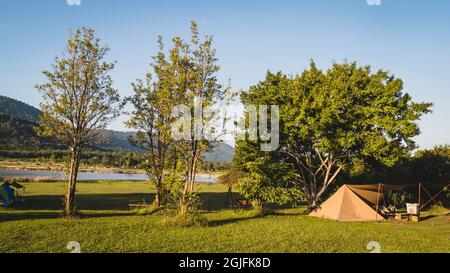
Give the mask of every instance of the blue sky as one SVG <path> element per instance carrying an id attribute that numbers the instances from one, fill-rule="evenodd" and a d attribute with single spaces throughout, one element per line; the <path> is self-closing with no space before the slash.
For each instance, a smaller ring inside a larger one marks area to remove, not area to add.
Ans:
<path id="1" fill-rule="evenodd" d="M 263 79 L 267 70 L 296 74 L 304 69 L 312 57 L 322 69 L 328 68 L 333 61 L 356 61 L 361 65 L 371 64 L 375 69 L 382 68 L 388 70 L 405 81 L 405 90 L 417 101 L 434 102 L 434 112 L 421 120 L 420 125 L 423 134 L 415 139 L 420 146 L 426 148 L 438 144 L 450 143 L 450 21 L 450 1 L 444 0 L 427 1 L 423 0 L 381 0 L 381 6 L 369 6 L 366 0 L 324 0 L 296 1 L 232 0 L 225 1 L 115 0 L 81 0 L 81 6 L 70 6 L 63 0 L 0 0 L 0 94 L 15 98 L 35 106 L 41 102 L 40 95 L 34 88 L 34 84 L 43 82 L 41 71 L 51 65 L 55 57 L 63 51 L 69 30 L 84 26 L 95 28 L 99 37 L 112 48 L 109 57 L 118 63 L 113 75 L 115 85 L 123 96 L 132 94 L 130 83 L 148 72 L 151 58 L 157 50 L 156 40 L 158 35 L 163 35 L 167 45 L 173 36 L 189 37 L 189 21 L 196 20 L 202 33 L 214 35 L 218 58 L 222 69 L 218 77 L 225 83 L 229 77 L 234 89 L 245 89 Z M 123 118 L 110 125 L 112 129 L 124 130 Z"/>

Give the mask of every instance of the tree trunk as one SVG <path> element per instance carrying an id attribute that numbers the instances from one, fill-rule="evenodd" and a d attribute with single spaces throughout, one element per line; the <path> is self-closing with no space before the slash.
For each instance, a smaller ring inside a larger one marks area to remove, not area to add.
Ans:
<path id="1" fill-rule="evenodd" d="M 194 187 L 196 176 L 196 172 L 197 171 L 193 170 L 191 171 L 190 186 L 189 192 L 192 193 L 194 192 Z"/>
<path id="2" fill-rule="evenodd" d="M 196 176 L 197 166 L 197 162 L 198 158 L 197 153 L 195 153 L 192 158 L 192 161 L 190 167 L 189 165 L 190 171 L 189 169 L 190 173 L 189 189 L 190 193 L 194 192 L 194 187 Z"/>
<path id="3" fill-rule="evenodd" d="M 154 202 L 157 208 L 158 206 L 158 209 L 161 205 L 161 197 L 160 190 L 157 189 L 155 194 L 155 198 Z"/>
<path id="4" fill-rule="evenodd" d="M 318 206 L 318 198 L 312 198 L 309 203 L 308 206 L 308 212 L 311 212 L 315 210 Z"/>
<path id="5" fill-rule="evenodd" d="M 334 182 L 341 171 L 343 166 L 339 166 L 334 172 L 330 171 L 335 164 L 332 161 L 326 168 L 325 176 L 321 182 L 318 188 L 318 180 L 321 180 L 315 175 L 319 172 L 309 174 L 310 179 L 309 187 L 305 188 L 306 194 L 307 192 L 308 212 L 313 211 L 318 208 L 320 204 L 320 200 L 322 196 L 333 182 Z M 328 160 L 328 158 L 322 165 L 319 169 L 321 169 Z"/>
<path id="6" fill-rule="evenodd" d="M 65 200 L 65 206 L 64 215 L 67 216 L 72 217 L 70 216 L 75 216 L 76 212 L 76 198 L 75 200 L 76 188 L 77 176 L 79 167 L 81 151 L 81 147 L 73 147 L 72 150 L 70 168 L 68 187 Z"/>
<path id="7" fill-rule="evenodd" d="M 156 189 L 155 198 L 154 202 L 158 208 L 161 206 L 162 202 L 162 197 L 161 199 L 162 191 L 162 178 L 159 178 L 157 183 L 156 185 Z"/>

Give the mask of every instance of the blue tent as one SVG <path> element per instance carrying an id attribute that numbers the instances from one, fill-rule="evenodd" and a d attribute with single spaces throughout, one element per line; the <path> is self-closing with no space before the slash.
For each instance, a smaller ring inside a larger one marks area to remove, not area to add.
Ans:
<path id="1" fill-rule="evenodd" d="M 14 204 L 15 194 L 15 190 L 11 188 L 9 184 L 7 183 L 6 183 L 0 186 L 0 198 L 1 202 L 4 207 L 9 207 L 13 202 Z"/>

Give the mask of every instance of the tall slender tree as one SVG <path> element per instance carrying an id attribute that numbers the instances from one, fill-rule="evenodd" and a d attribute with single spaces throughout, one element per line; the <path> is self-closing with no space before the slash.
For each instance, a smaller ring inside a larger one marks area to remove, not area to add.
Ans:
<path id="1" fill-rule="evenodd" d="M 147 73 L 145 80 L 138 80 L 132 84 L 134 91 L 134 95 L 125 99 L 133 105 L 130 119 L 126 123 L 127 127 L 137 130 L 136 135 L 130 139 L 131 143 L 146 150 L 147 159 L 145 164 L 147 175 L 154 184 L 156 189 L 155 203 L 158 207 L 162 204 L 163 195 L 166 189 L 163 187 L 165 173 L 171 166 L 170 164 L 176 161 L 175 152 L 174 141 L 171 135 L 171 126 L 174 119 L 172 116 L 172 110 L 180 100 L 180 94 L 178 82 L 176 76 L 177 68 L 183 62 L 180 58 L 181 44 L 178 40 L 174 40 L 175 44 L 168 57 L 164 53 L 164 45 L 160 36 L 158 42 L 160 51 L 153 59 L 152 65 L 154 73 Z"/>
<path id="2" fill-rule="evenodd" d="M 40 135 L 54 137 L 66 143 L 70 149 L 70 162 L 68 186 L 65 200 L 64 215 L 73 217 L 76 213 L 76 201 L 75 197 L 77 177 L 82 151 L 85 144 L 95 142 L 96 131 L 104 129 L 109 122 L 120 114 L 119 104 L 120 98 L 117 90 L 112 87 L 113 82 L 109 74 L 115 64 L 104 60 L 109 51 L 108 47 L 100 44 L 100 40 L 95 37 L 93 28 L 83 28 L 73 32 L 67 42 L 67 46 L 62 56 L 56 58 L 51 70 L 42 71 L 47 79 L 46 83 L 35 86 L 42 94 L 44 101 L 41 105 L 42 113 L 41 123 L 37 130 Z"/>
<path id="3" fill-rule="evenodd" d="M 183 198 L 194 192 L 194 187 L 197 173 L 202 155 L 213 146 L 219 136 L 209 129 L 213 128 L 213 124 L 219 113 L 210 112 L 208 116 L 204 110 L 212 107 L 221 101 L 225 100 L 225 105 L 232 96 L 229 88 L 225 88 L 219 83 L 216 75 L 220 68 L 217 64 L 217 59 L 215 54 L 215 50 L 212 46 L 212 36 L 207 36 L 202 39 L 200 38 L 197 24 L 191 21 L 191 42 L 183 44 L 184 52 L 189 64 L 184 67 L 189 69 L 182 74 L 187 76 L 185 93 L 182 100 L 190 114 L 190 136 L 186 139 L 179 142 L 179 149 L 184 159 L 185 179 Z M 221 126 L 219 122 L 216 126 Z"/>
<path id="4" fill-rule="evenodd" d="M 207 36 L 203 39 L 199 38 L 198 28 L 196 22 L 191 22 L 191 29 L 192 33 L 190 42 L 183 41 L 179 36 L 172 39 L 173 44 L 166 54 L 161 36 L 159 40 L 159 52 L 152 60 L 153 73 L 148 73 L 145 81 L 139 80 L 133 84 L 134 95 L 127 99 L 134 107 L 131 117 L 127 124 L 130 128 L 137 129 L 138 132 L 132 142 L 147 149 L 147 173 L 157 187 L 156 201 L 159 206 L 165 174 L 183 169 L 183 174 L 177 176 L 183 178 L 181 188 L 176 198 L 182 214 L 187 212 L 190 195 L 194 190 L 194 183 L 203 153 L 211 148 L 221 133 L 212 133 L 214 128 L 224 124 L 215 122 L 219 116 L 218 111 L 208 111 L 225 98 L 225 104 L 230 101 L 232 95 L 229 88 L 223 89 L 216 77 L 219 67 L 216 63 L 215 51 L 212 47 L 212 36 Z"/>

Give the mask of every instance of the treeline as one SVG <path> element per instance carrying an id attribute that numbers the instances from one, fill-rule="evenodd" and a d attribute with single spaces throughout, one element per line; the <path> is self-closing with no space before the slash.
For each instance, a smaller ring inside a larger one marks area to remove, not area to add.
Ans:
<path id="1" fill-rule="evenodd" d="M 365 181 L 369 181 L 373 183 L 396 184 L 416 184 L 421 183 L 431 194 L 435 194 L 450 183 L 450 145 L 440 145 L 431 149 L 419 150 L 412 155 L 401 160 L 398 163 L 391 167 L 378 164 L 374 164 L 358 175 L 353 175 L 347 171 L 339 180 L 340 183 L 361 183 Z M 450 200 L 450 191 L 447 191 L 447 195 L 442 195 L 440 200 L 446 200 L 447 205 Z"/>
<path id="2" fill-rule="evenodd" d="M 144 153 L 140 153 L 116 151 L 100 151 L 86 150 L 81 156 L 81 163 L 86 165 L 110 168 L 145 169 L 145 163 L 146 157 Z M 70 154 L 67 150 L 0 150 L 0 161 L 11 160 L 29 161 L 47 163 L 68 163 Z M 200 165 L 200 170 L 204 172 L 212 172 L 228 170 L 230 167 L 230 163 L 224 162 L 210 162 L 203 160 Z"/>
<path id="3" fill-rule="evenodd" d="M 83 164 L 93 165 L 105 167 L 128 168 L 134 168 L 138 169 L 143 167 L 142 163 L 144 160 L 144 155 L 139 153 L 108 151 L 109 152 L 93 151 L 85 151 L 81 156 L 81 160 Z M 70 153 L 66 150 L 2 150 L 0 153 L 0 159 L 3 160 L 13 159 L 17 160 L 36 161 L 47 163 L 66 163 L 69 159 Z"/>

